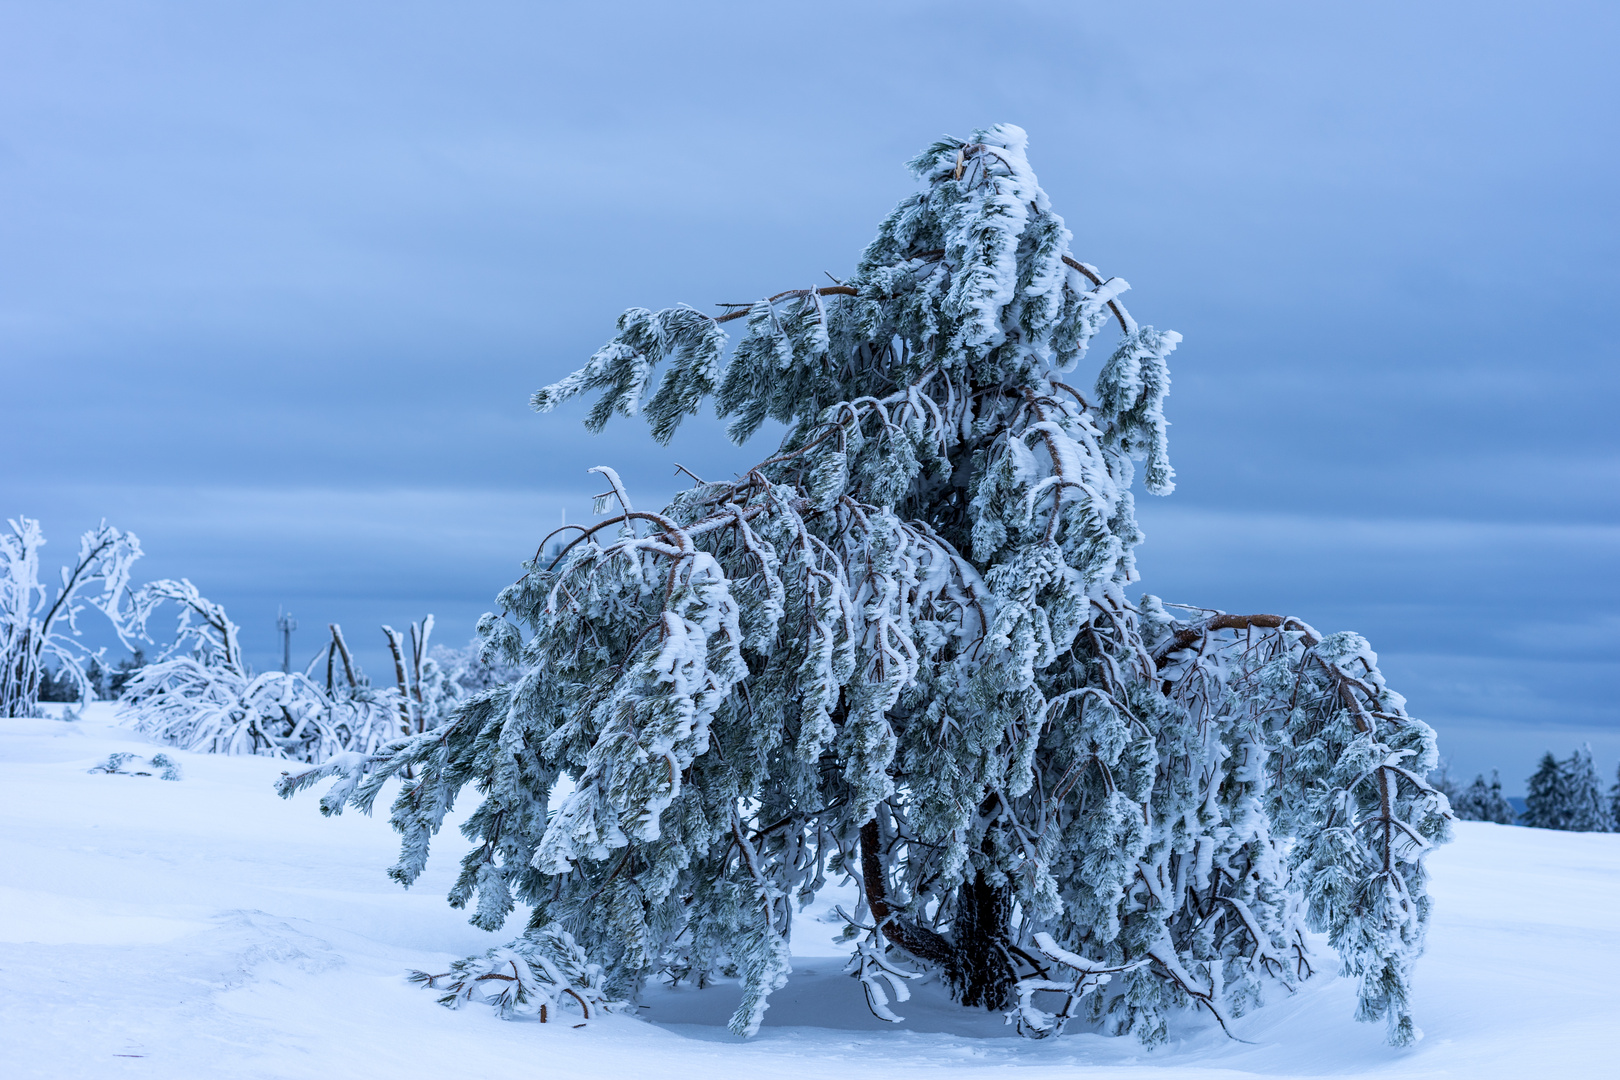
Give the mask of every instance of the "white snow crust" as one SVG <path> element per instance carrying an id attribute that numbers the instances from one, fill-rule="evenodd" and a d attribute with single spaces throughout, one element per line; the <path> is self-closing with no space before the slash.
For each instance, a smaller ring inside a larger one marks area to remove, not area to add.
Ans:
<path id="1" fill-rule="evenodd" d="M 745 1042 L 725 1029 L 740 996 L 736 985 L 649 989 L 637 1017 L 612 1015 L 585 1026 L 503 1022 L 487 1009 L 447 1010 L 405 979 L 409 968 L 437 969 L 515 937 L 526 914 L 521 908 L 498 935 L 475 930 L 443 900 L 466 844 L 448 821 L 422 879 L 406 892 L 383 876 L 398 850 L 386 821 L 352 814 L 322 819 L 312 798 L 281 801 L 271 789 L 283 762 L 164 751 L 183 764 L 183 780 L 87 772 L 116 750 L 151 755 L 154 745 L 112 723 L 110 705 L 91 705 L 84 720 L 0 720 L 0 1073 L 9 1078 L 141 1077 L 530 1076 L 885 1078 L 937 1073 L 966 1079 L 1017 1068 L 1019 1077 L 1195 1077 L 1507 1077 L 1612 1075 L 1620 1041 L 1620 835 L 1561 833 L 1468 822 L 1430 860 L 1435 911 L 1427 954 L 1417 965 L 1414 1011 L 1427 1036 L 1409 1051 L 1384 1046 L 1382 1025 L 1353 1023 L 1354 985 L 1321 975 L 1297 993 L 1236 1021 L 1234 1042 L 1199 1015 L 1185 1016 L 1166 1046 L 1145 1053 L 1136 1041 L 1075 1031 L 1042 1043 L 1019 1038 L 995 1016 L 952 1006 L 937 982 L 915 981 L 898 1026 L 871 1017 L 826 913 L 852 898 L 833 889 L 794 921 L 794 976 L 772 999 L 758 1036 Z"/>

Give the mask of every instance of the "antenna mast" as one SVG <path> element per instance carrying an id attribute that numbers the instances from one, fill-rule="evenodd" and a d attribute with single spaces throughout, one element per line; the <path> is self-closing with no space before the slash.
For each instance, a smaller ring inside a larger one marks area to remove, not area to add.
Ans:
<path id="1" fill-rule="evenodd" d="M 290 640 L 292 632 L 297 629 L 298 624 L 291 614 L 283 612 L 278 608 L 278 615 L 276 626 L 283 639 L 283 657 L 282 670 L 284 674 L 290 672 Z"/>

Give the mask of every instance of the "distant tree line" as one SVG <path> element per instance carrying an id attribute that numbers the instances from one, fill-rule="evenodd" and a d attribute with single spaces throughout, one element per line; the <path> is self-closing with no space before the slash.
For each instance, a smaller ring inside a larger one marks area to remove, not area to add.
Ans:
<path id="1" fill-rule="evenodd" d="M 1561 761 L 1550 752 L 1544 754 L 1535 773 L 1528 780 L 1524 811 L 1518 814 L 1503 794 L 1498 772 L 1494 769 L 1489 783 L 1481 773 L 1466 787 L 1458 787 L 1443 764 L 1431 778 L 1431 783 L 1447 795 L 1456 816 L 1464 820 L 1523 825 L 1528 827 L 1581 832 L 1620 832 L 1620 771 L 1606 796 L 1589 746 L 1583 746 Z"/>
<path id="2" fill-rule="evenodd" d="M 147 664 L 144 649 L 135 648 L 132 656 L 124 658 L 111 668 L 104 667 L 98 658 L 92 658 L 85 670 L 86 687 L 92 700 L 117 700 L 132 677 Z M 82 701 L 85 695 L 69 671 L 45 668 L 41 671 L 39 687 L 38 701 L 49 703 L 72 703 Z"/>

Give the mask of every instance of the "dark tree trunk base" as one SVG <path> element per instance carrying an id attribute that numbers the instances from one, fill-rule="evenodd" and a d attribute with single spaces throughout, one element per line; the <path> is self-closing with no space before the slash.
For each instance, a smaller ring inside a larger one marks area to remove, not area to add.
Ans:
<path id="1" fill-rule="evenodd" d="M 953 940 L 956 961 L 947 973 L 957 1000 L 966 1005 L 998 1011 L 1008 1007 L 1013 984 L 1013 967 L 1007 946 L 1006 931 L 1011 907 L 1007 889 L 994 887 L 987 882 L 982 872 L 976 872 L 971 882 L 966 882 L 959 888 Z"/>
<path id="2" fill-rule="evenodd" d="M 952 936 L 948 939 L 934 931 L 899 918 L 889 904 L 881 857 L 881 837 L 876 821 L 866 823 L 861 830 L 862 875 L 869 907 L 884 937 L 920 961 L 942 969 L 958 1002 L 996 1012 L 1008 1007 L 1015 976 L 1005 932 L 1012 908 L 1008 888 L 992 886 L 979 871 L 959 888 Z"/>

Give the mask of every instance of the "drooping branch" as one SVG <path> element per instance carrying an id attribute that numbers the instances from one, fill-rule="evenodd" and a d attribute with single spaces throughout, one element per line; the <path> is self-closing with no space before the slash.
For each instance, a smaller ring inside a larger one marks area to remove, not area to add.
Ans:
<path id="1" fill-rule="evenodd" d="M 94 546 L 81 549 L 78 561 L 66 575 L 56 598 L 40 621 L 41 636 L 47 639 L 54 634 L 56 621 L 66 612 L 71 612 L 79 589 L 92 574 L 97 562 L 120 538 L 116 531 L 104 531 L 96 540 Z"/>

